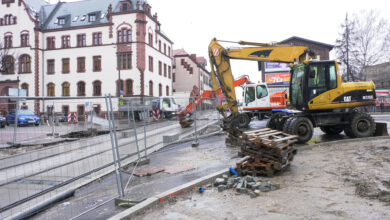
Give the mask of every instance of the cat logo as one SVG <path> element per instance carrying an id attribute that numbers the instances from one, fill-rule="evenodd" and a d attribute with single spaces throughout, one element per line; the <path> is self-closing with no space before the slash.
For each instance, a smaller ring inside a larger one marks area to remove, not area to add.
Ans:
<path id="1" fill-rule="evenodd" d="M 344 102 L 351 102 L 351 96 L 345 96 L 344 98 Z"/>

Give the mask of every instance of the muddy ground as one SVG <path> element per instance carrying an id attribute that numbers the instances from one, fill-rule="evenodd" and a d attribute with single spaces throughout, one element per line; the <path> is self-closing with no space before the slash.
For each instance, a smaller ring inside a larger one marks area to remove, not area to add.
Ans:
<path id="1" fill-rule="evenodd" d="M 275 191 L 263 193 L 258 197 L 251 199 L 248 195 L 236 193 L 232 188 L 219 193 L 216 188 L 209 188 L 202 194 L 195 192 L 178 197 L 177 200 L 141 213 L 136 219 L 265 219 L 390 219 L 390 139 L 378 139 L 374 140 L 365 140 L 329 145 L 325 144 L 318 146 L 301 148 L 289 169 L 270 179 L 273 184 L 280 184 L 281 188 Z"/>

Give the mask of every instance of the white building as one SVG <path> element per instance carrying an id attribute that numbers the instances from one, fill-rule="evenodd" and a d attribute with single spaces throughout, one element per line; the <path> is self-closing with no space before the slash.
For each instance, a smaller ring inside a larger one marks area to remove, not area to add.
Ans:
<path id="1" fill-rule="evenodd" d="M 173 51 L 174 60 L 173 79 L 173 93 L 179 105 L 187 105 L 191 97 L 197 96 L 201 94 L 207 90 L 212 90 L 211 77 L 211 73 L 206 69 L 207 63 L 206 59 L 203 57 L 197 57 L 196 54 L 189 54 L 183 49 L 178 49 Z M 208 100 L 204 101 L 205 106 L 213 104 Z"/>
<path id="2" fill-rule="evenodd" d="M 3 45 L 1 51 L 8 50 L 8 56 L 3 56 L 1 65 L 4 72 L 0 75 L 0 96 L 8 95 L 8 88 L 20 88 L 27 89 L 29 96 L 53 96 L 57 97 L 78 96 L 94 97 L 110 93 L 114 96 L 119 96 L 118 82 L 119 74 L 124 96 L 156 96 L 172 94 L 172 42 L 161 30 L 157 15 L 152 15 L 150 5 L 144 0 L 89 0 L 74 2 L 60 2 L 51 5 L 41 0 L 2 0 L 0 7 L 0 41 Z M 85 111 L 84 100 L 76 104 L 61 104 L 55 105 L 55 112 L 78 112 L 80 116 Z M 34 104 L 29 104 L 28 108 L 38 113 L 46 110 L 41 101 Z M 104 101 L 100 100 L 101 104 L 96 105 L 96 111 L 105 111 Z"/>

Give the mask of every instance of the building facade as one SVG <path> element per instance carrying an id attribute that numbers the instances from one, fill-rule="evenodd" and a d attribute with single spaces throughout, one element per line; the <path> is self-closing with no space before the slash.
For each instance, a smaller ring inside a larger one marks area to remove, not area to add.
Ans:
<path id="1" fill-rule="evenodd" d="M 187 105 L 191 97 L 195 97 L 201 94 L 206 90 L 212 90 L 211 77 L 211 73 L 206 69 L 207 63 L 206 59 L 203 57 L 197 57 L 196 54 L 189 54 L 183 49 L 173 50 L 174 65 L 173 66 L 173 93 L 176 98 L 176 101 L 181 105 Z M 203 106 L 211 105 L 211 102 L 205 101 Z"/>
<path id="2" fill-rule="evenodd" d="M 0 39 L 4 38 L 2 51 L 7 50 L 7 55 L 2 57 L 2 67 L 3 71 L 0 77 L 0 96 L 8 95 L 8 88 L 17 88 L 26 89 L 28 96 L 83 97 L 99 97 L 109 93 L 117 97 L 121 93 L 125 96 L 156 96 L 172 94 L 172 42 L 161 30 L 157 15 L 152 15 L 151 6 L 144 0 L 93 0 L 52 4 L 39 0 L 2 0 L 0 7 Z M 71 105 L 55 106 L 55 112 L 77 112 L 81 115 L 85 110 L 83 104 Z M 27 106 L 38 113 L 46 111 L 46 106 L 41 102 L 36 101 L 33 106 Z M 96 105 L 100 111 L 105 109 L 102 101 L 95 101 L 102 103 Z"/>

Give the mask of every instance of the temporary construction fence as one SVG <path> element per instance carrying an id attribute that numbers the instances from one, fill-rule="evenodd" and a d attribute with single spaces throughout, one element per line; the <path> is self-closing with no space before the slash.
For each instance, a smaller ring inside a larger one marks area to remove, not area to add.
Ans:
<path id="1" fill-rule="evenodd" d="M 163 100 L 142 97 L 121 99 L 108 95 L 104 97 L 68 97 L 62 98 L 52 97 L 18 98 L 0 97 L 0 112 L 6 118 L 5 127 L 0 129 L 0 187 L 2 194 L 0 201 L 0 219 L 6 219 L 27 217 L 34 215 L 38 218 L 47 219 L 64 219 L 93 218 L 97 209 L 103 207 L 109 207 L 113 209 L 113 199 L 126 196 L 126 189 L 132 186 L 132 173 L 123 173 L 123 168 L 132 163 L 137 164 L 154 152 L 171 143 L 193 135 L 195 144 L 200 130 L 208 124 L 218 121 L 219 116 L 213 107 L 214 99 L 206 100 L 210 105 L 192 109 L 192 117 L 196 118 L 193 126 L 185 129 L 181 128 L 175 115 L 183 106 L 169 113 L 164 110 L 161 105 L 174 105 L 175 100 Z M 161 116 L 158 120 L 153 120 L 153 114 L 158 110 Z M 185 103 L 192 100 L 180 100 Z M 156 105 L 157 100 L 162 104 Z M 116 175 L 108 175 L 112 172 Z M 73 195 L 77 198 L 72 200 Z"/>

